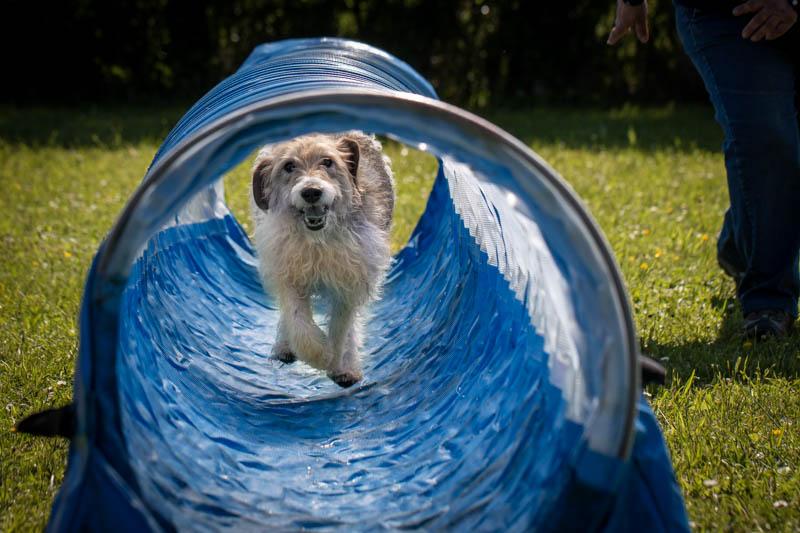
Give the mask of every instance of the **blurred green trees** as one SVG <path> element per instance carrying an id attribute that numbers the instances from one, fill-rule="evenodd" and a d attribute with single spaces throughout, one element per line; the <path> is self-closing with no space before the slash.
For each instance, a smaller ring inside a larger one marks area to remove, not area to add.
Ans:
<path id="1" fill-rule="evenodd" d="M 1 25 L 7 76 L 0 86 L 0 98 L 15 103 L 81 103 L 97 101 L 193 101 L 238 66 L 256 44 L 279 39 L 318 36 L 339 36 L 357 39 L 385 49 L 410 63 L 431 81 L 443 99 L 473 108 L 491 105 L 613 103 L 631 100 L 645 102 L 704 98 L 702 87 L 681 50 L 675 31 L 671 4 L 665 0 L 651 0 L 652 42 L 642 46 L 630 38 L 616 49 L 604 44 L 613 21 L 614 0 L 575 0 L 571 2 L 442 0 L 205 0 L 46 0 L 42 2 L 8 0 Z"/>

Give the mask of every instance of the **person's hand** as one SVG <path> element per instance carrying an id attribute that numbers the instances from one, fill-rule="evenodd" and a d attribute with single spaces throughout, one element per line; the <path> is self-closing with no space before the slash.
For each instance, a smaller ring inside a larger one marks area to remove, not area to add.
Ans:
<path id="1" fill-rule="evenodd" d="M 771 40 L 776 39 L 784 34 L 796 23 L 798 16 L 787 0 L 750 0 L 735 7 L 732 13 L 736 16 L 754 13 L 752 18 L 742 31 L 742 38 L 756 42 L 764 39 Z"/>
<path id="2" fill-rule="evenodd" d="M 614 25 L 607 40 L 607 45 L 614 45 L 633 29 L 640 42 L 645 43 L 649 40 L 649 30 L 647 18 L 648 14 L 648 9 L 646 0 L 640 5 L 636 6 L 627 5 L 623 0 L 617 0 L 616 16 Z"/>

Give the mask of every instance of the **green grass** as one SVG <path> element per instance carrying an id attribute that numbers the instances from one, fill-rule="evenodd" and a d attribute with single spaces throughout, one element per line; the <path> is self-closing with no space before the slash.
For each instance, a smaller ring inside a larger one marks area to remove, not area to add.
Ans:
<path id="1" fill-rule="evenodd" d="M 556 168 L 585 200 L 611 243 L 629 288 L 643 350 L 669 367 L 668 386 L 647 390 L 668 442 L 692 521 L 700 530 L 798 530 L 800 523 L 800 334 L 780 343 L 744 344 L 736 336 L 741 323 L 731 281 L 722 276 L 715 263 L 714 241 L 727 200 L 719 133 L 709 108 L 648 110 L 624 109 L 610 111 L 560 110 L 493 112 L 488 117 L 524 140 Z M 77 341 L 76 316 L 86 271 L 94 251 L 144 172 L 161 139 L 180 114 L 180 110 L 136 109 L 80 112 L 41 109 L 24 111 L 0 110 L 0 240 L 0 399 L 0 531 L 41 529 L 63 474 L 66 446 L 63 442 L 15 435 L 6 430 L 27 413 L 69 401 Z M 399 201 L 393 245 L 396 250 L 405 241 L 422 209 L 435 167 L 430 157 L 389 145 L 398 181 Z M 229 204 L 247 226 L 247 169 L 245 163 L 233 171 L 226 183 Z"/>

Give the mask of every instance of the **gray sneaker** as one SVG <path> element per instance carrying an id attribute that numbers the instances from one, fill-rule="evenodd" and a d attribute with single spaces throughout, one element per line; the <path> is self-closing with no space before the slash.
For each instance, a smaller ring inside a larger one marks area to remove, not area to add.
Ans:
<path id="1" fill-rule="evenodd" d="M 743 333 L 745 338 L 756 339 L 762 340 L 770 337 L 781 338 L 786 337 L 790 332 L 795 318 L 781 310 L 764 310 L 749 313 L 744 319 L 743 326 Z"/>

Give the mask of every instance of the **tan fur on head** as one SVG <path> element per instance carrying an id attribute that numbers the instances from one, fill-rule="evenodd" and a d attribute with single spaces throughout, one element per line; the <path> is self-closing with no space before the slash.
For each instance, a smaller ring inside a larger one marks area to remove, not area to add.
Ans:
<path id="1" fill-rule="evenodd" d="M 389 233 L 394 206 L 394 187 L 389 160 L 382 153 L 380 143 L 372 137 L 356 131 L 337 135 L 311 135 L 263 148 L 253 164 L 252 210 L 255 221 L 255 240 L 262 282 L 278 296 L 281 316 L 273 352 L 276 357 L 287 361 L 297 357 L 317 368 L 327 370 L 332 379 L 343 386 L 350 386 L 361 378 L 359 354 L 360 342 L 359 314 L 363 306 L 378 295 L 390 262 Z M 331 303 L 328 332 L 324 333 L 313 321 L 310 298 L 315 295 L 326 297 Z"/>

